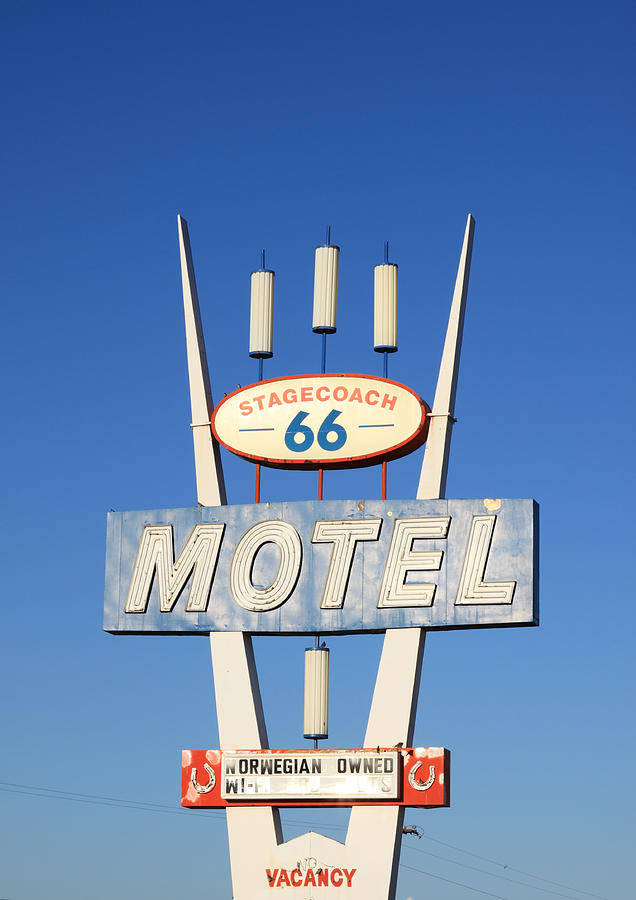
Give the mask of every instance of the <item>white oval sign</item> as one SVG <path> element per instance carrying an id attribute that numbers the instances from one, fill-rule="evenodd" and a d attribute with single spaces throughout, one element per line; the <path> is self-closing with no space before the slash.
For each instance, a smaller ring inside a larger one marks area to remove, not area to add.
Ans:
<path id="1" fill-rule="evenodd" d="M 225 397 L 217 407 L 212 417 L 212 428 L 218 441 L 230 451 L 249 460 L 271 467 L 309 469 L 359 467 L 372 465 L 408 454 L 425 442 L 427 436 L 430 410 L 426 403 L 409 388 L 394 381 L 361 374 L 318 374 L 276 378 L 247 386 Z"/>

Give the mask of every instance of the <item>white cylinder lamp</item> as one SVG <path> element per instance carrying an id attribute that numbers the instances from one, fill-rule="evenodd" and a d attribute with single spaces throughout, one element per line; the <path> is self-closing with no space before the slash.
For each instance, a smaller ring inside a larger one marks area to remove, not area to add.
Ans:
<path id="1" fill-rule="evenodd" d="M 334 333 L 336 329 L 338 278 L 339 246 L 329 244 L 315 248 L 315 257 L 314 297 L 312 330 L 317 333 Z"/>
<path id="2" fill-rule="evenodd" d="M 304 705 L 304 738 L 323 739 L 328 738 L 328 702 L 329 680 L 329 648 L 308 648 L 305 652 L 305 682 Z"/>
<path id="3" fill-rule="evenodd" d="M 251 273 L 250 339 L 249 344 L 249 356 L 256 358 L 269 358 L 273 356 L 273 312 L 274 290 L 274 271 L 262 269 Z"/>
<path id="4" fill-rule="evenodd" d="M 379 352 L 396 352 L 398 348 L 397 343 L 397 280 L 398 266 L 392 262 L 375 266 L 374 271 L 374 351 Z"/>

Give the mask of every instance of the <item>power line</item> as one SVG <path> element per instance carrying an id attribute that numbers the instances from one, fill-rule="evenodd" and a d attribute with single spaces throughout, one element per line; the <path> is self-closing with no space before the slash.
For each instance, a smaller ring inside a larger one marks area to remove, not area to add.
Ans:
<path id="1" fill-rule="evenodd" d="M 495 873 L 489 872 L 488 870 L 460 862 L 456 860 L 427 851 L 415 846 L 409 845 L 406 849 L 425 854 L 446 862 L 486 875 L 490 877 L 499 879 L 510 884 L 514 884 L 555 896 L 563 897 L 567 900 L 574 900 L 571 896 L 554 891 L 549 888 L 545 888 L 523 882 Z M 570 890 L 577 890 L 572 888 L 567 888 Z"/>
<path id="2" fill-rule="evenodd" d="M 552 881 L 495 860 L 490 859 L 452 844 L 443 841 L 432 837 L 424 832 L 422 836 L 426 839 L 458 851 L 494 865 L 503 867 L 509 870 L 528 877 L 534 878 L 545 883 L 588 896 L 601 900 L 608 900 L 608 898 L 562 883 Z"/>
<path id="3" fill-rule="evenodd" d="M 198 809 L 194 810 L 176 809 L 171 806 L 144 801 L 98 795 L 92 795 L 43 787 L 4 782 L 0 782 L 0 791 L 46 799 L 54 799 L 110 807 L 119 807 L 148 812 L 153 812 L 188 816 L 192 819 L 192 812 L 196 813 L 197 817 L 212 818 L 225 822 L 225 815 L 223 810 Z M 294 819 L 288 821 L 292 825 L 297 825 L 305 827 L 315 827 L 315 822 Z M 347 829 L 347 826 L 334 823 L 325 823 L 322 827 L 332 829 Z"/>
<path id="4" fill-rule="evenodd" d="M 149 812 L 158 812 L 176 815 L 189 815 L 189 811 L 149 802 L 82 794 L 34 786 L 0 782 L 0 791 L 48 799 L 54 799 L 96 805 L 134 809 Z M 224 818 L 223 813 L 219 812 L 201 810 L 206 817 Z"/>
<path id="5" fill-rule="evenodd" d="M 463 883 L 457 882 L 442 876 L 436 875 L 425 870 L 424 870 L 404 864 L 400 867 L 441 880 L 454 885 L 459 886 L 478 893 L 501 900 L 510 900 L 510 898 L 502 897 L 502 895 L 498 895 Z"/>
<path id="6" fill-rule="evenodd" d="M 133 800 L 100 795 L 94 795 L 16 783 L 0 782 L 0 791 L 47 799 L 55 799 L 87 804 L 132 809 L 139 811 L 190 816 L 192 811 L 147 801 Z M 562 883 L 552 881 L 491 859 L 423 833 L 426 839 L 489 863 L 543 882 L 555 886 L 601 900 L 608 900 L 608 898 L 572 887 Z M 438 859 L 518 885 L 558 896 L 567 897 L 565 895 L 533 885 L 521 882 L 426 851 L 420 848 L 406 845 L 405 849 L 426 854 Z M 495 894 L 455 882 L 437 875 L 411 867 L 404 863 L 400 863 L 400 868 L 411 869 L 468 889 L 494 897 L 500 897 Z M 220 821 L 226 819 L 222 810 L 197 810 L 198 815 Z M 314 827 L 316 822 L 288 820 L 291 825 Z M 324 828 L 346 830 L 348 826 L 337 824 L 324 824 Z"/>

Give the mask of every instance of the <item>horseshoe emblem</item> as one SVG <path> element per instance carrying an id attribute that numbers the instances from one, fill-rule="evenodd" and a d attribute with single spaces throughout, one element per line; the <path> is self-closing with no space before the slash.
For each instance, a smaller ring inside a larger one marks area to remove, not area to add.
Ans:
<path id="1" fill-rule="evenodd" d="M 205 787 L 197 782 L 197 771 L 196 767 L 192 767 L 191 778 L 191 782 L 196 791 L 200 794 L 208 793 L 215 787 L 216 781 L 214 772 L 211 766 L 205 762 L 204 767 L 209 776 L 209 783 Z"/>
<path id="2" fill-rule="evenodd" d="M 429 778 L 424 782 L 417 781 L 415 778 L 415 774 L 419 768 L 423 765 L 422 761 L 418 761 L 411 769 L 408 776 L 408 781 L 411 787 L 419 791 L 426 791 L 435 783 L 435 767 L 432 765 L 429 766 Z"/>

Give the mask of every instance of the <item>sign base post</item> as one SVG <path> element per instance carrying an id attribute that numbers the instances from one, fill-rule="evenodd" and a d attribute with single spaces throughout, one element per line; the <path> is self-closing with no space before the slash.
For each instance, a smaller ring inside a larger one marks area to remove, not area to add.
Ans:
<path id="1" fill-rule="evenodd" d="M 276 807 L 230 807 L 226 809 L 234 900 L 259 900 L 271 897 L 270 876 L 276 871 L 275 886 L 304 899 L 315 895 L 299 889 L 315 886 L 306 882 L 306 874 L 300 884 L 291 883 L 291 871 L 330 870 L 329 896 L 363 900 L 394 900 L 401 843 L 404 806 L 387 806 L 352 807 L 346 841 L 342 843 L 311 831 L 288 842 L 283 841 L 279 812 Z M 364 743 L 365 747 L 411 746 L 425 639 L 424 629 L 389 629 L 385 636 Z M 267 737 L 250 635 L 241 633 L 215 633 L 210 636 L 221 750 L 241 748 L 267 749 Z M 319 888 L 316 884 L 317 898 L 325 891 Z M 290 881 L 288 885 L 282 872 L 288 873 Z"/>

